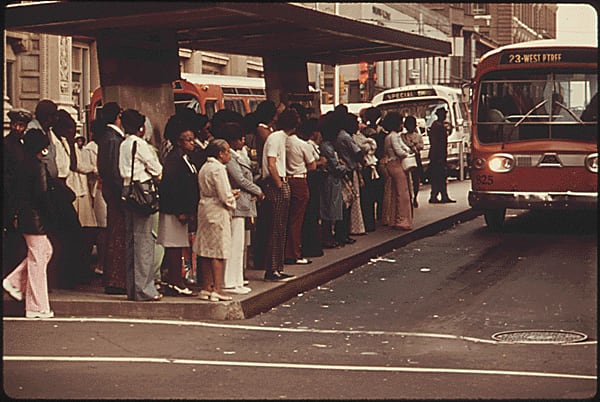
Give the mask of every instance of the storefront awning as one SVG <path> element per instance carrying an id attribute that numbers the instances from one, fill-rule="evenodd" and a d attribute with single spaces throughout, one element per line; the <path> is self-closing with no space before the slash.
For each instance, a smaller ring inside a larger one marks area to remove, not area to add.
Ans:
<path id="1" fill-rule="evenodd" d="M 5 29 L 69 36 L 80 36 L 93 38 L 106 33 L 129 33 L 151 37 L 159 31 L 175 31 L 179 47 L 192 49 L 244 55 L 299 58 L 311 62 L 327 64 L 351 64 L 360 62 L 441 56 L 446 56 L 452 52 L 450 42 L 418 35 L 313 10 L 296 4 L 261 2 L 254 3 L 188 2 L 156 1 L 152 2 L 133 2 L 74 1 L 70 2 L 45 2 L 14 4 L 5 7 Z"/>

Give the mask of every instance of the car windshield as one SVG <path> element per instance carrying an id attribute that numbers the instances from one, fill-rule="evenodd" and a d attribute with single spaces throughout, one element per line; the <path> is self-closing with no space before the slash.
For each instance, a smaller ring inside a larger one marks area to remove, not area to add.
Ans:
<path id="1" fill-rule="evenodd" d="M 480 87 L 477 117 L 478 128 L 477 133 L 479 140 L 483 143 L 504 143 L 533 140 L 562 139 L 597 142 L 597 122 L 598 118 L 597 91 L 597 72 L 570 72 L 558 73 L 554 72 L 529 74 L 527 78 L 520 77 L 526 70 L 510 72 L 497 71 L 483 78 Z"/>

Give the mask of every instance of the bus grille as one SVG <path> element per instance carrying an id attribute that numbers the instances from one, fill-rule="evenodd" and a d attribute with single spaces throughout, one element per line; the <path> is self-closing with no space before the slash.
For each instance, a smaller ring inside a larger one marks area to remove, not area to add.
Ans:
<path id="1" fill-rule="evenodd" d="M 523 155 L 521 156 L 516 156 L 516 166 L 521 167 L 530 167 L 533 165 L 532 162 L 532 157 L 528 155 Z"/>

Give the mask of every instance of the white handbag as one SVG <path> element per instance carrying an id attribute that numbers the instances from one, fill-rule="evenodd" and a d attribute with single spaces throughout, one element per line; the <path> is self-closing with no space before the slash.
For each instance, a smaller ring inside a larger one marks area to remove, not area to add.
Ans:
<path id="1" fill-rule="evenodd" d="M 417 163 L 415 154 L 411 153 L 403 159 L 402 160 L 401 165 L 404 171 L 409 171 L 417 167 Z"/>
<path id="2" fill-rule="evenodd" d="M 417 167 L 416 155 L 413 151 L 412 153 L 402 159 L 401 164 L 403 170 L 407 172 Z M 411 150 L 411 149 L 403 140 L 401 136 L 399 137 L 400 141 L 405 149 L 407 150 Z"/>

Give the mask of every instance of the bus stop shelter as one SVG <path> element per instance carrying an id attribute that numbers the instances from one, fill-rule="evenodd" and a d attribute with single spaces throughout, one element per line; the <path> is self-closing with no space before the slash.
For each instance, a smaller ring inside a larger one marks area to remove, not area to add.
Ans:
<path id="1" fill-rule="evenodd" d="M 10 4 L 5 9 L 5 29 L 68 36 L 88 37 L 97 40 L 100 80 L 105 101 L 115 101 L 139 110 L 150 118 L 154 127 L 163 127 L 174 110 L 171 82 L 180 78 L 178 48 L 183 48 L 262 57 L 268 99 L 285 102 L 288 94 L 307 92 L 308 85 L 307 62 L 335 65 L 340 64 L 439 56 L 447 56 L 451 51 L 450 42 L 430 38 L 310 9 L 294 3 L 278 3 L 262 2 L 250 3 L 154 1 L 148 2 L 61 1 Z"/>

